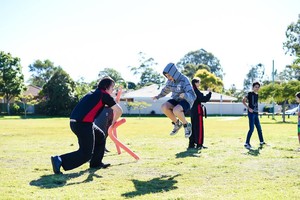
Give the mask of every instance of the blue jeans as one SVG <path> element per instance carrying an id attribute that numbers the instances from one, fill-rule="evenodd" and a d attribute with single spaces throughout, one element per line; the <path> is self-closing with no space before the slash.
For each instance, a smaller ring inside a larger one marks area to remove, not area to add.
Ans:
<path id="1" fill-rule="evenodd" d="M 259 119 L 258 113 L 250 113 L 248 110 L 249 126 L 249 130 L 247 135 L 246 142 L 248 144 L 250 144 L 250 139 L 254 130 L 254 124 L 257 130 L 260 142 L 264 142 L 263 135 L 262 136 L 262 131 Z"/>

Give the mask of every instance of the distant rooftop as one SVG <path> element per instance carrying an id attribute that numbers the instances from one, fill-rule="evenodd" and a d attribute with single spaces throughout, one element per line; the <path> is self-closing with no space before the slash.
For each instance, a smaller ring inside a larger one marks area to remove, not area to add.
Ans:
<path id="1" fill-rule="evenodd" d="M 30 85 L 29 86 L 28 84 L 27 89 L 28 90 L 24 91 L 23 95 L 30 95 L 30 94 L 34 96 L 38 96 L 38 93 L 43 89 L 41 88 L 36 86 Z"/>
<path id="2" fill-rule="evenodd" d="M 159 86 L 155 84 L 151 84 L 153 85 L 146 86 L 137 90 L 131 91 L 128 92 L 123 95 L 122 96 L 123 99 L 130 98 L 143 97 L 147 97 L 147 98 L 156 96 L 157 95 L 158 95 L 162 88 L 163 87 L 159 88 Z M 210 102 L 220 102 L 220 101 L 222 97 L 222 101 L 229 102 L 231 102 L 237 100 L 237 98 L 222 94 L 214 92 L 212 92 L 212 96 Z M 207 94 L 207 91 L 201 91 L 202 93 Z M 171 97 L 171 93 L 167 95 Z"/>

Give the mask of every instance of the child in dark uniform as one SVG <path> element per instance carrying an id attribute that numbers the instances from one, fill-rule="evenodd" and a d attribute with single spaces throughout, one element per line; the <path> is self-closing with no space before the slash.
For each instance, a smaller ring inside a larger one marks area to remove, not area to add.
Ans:
<path id="1" fill-rule="evenodd" d="M 72 131 L 78 138 L 79 149 L 73 152 L 68 153 L 58 156 L 52 156 L 51 159 L 53 170 L 55 174 L 60 174 L 60 166 L 66 171 L 76 168 L 89 161 L 90 161 L 90 168 L 104 168 L 108 166 L 107 164 L 103 164 L 102 161 L 105 145 L 105 135 L 103 131 L 99 128 L 97 128 L 94 124 L 95 119 L 103 109 L 106 104 L 109 107 L 113 110 L 113 117 L 112 124 L 116 123 L 117 119 L 122 115 L 122 110 L 120 106 L 115 101 L 111 95 L 115 84 L 114 80 L 108 77 L 104 77 L 106 78 L 101 79 L 98 85 L 97 89 L 85 95 L 79 102 L 73 110 L 70 117 L 70 127 Z"/>
<path id="2" fill-rule="evenodd" d="M 189 139 L 189 143 L 188 148 L 199 148 L 197 149 L 208 148 L 204 146 L 203 147 L 204 137 L 204 131 L 203 116 L 206 116 L 206 111 L 205 107 L 201 104 L 209 101 L 211 97 L 211 93 L 210 89 L 208 89 L 209 93 L 206 95 L 200 92 L 199 87 L 201 79 L 197 77 L 192 80 L 192 85 L 195 93 L 197 97 L 191 109 L 191 116 L 192 130 L 192 134 L 190 138 Z"/>

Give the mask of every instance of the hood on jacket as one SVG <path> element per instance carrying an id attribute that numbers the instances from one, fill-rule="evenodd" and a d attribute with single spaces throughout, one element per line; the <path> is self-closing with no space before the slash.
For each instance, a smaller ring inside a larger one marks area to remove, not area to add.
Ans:
<path id="1" fill-rule="evenodd" d="M 167 73 L 174 78 L 175 81 L 177 81 L 180 77 L 182 75 L 178 70 L 174 63 L 170 63 L 164 68 L 163 73 L 163 75 L 166 76 L 165 74 Z"/>

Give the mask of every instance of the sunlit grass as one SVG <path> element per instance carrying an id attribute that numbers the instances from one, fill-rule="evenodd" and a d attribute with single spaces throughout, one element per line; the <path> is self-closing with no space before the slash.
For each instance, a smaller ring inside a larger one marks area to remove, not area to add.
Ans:
<path id="1" fill-rule="evenodd" d="M 259 149 L 259 143 L 256 131 L 252 136 L 251 143 L 254 147 L 253 151 L 245 150 L 243 146 L 248 128 L 248 117 L 208 117 L 205 121 L 205 144 L 209 148 L 201 151 L 193 150 L 187 151 L 188 140 L 184 138 L 183 129 L 176 136 L 168 136 L 172 127 L 170 121 L 166 117 L 152 118 L 126 118 L 127 122 L 118 129 L 118 139 L 139 155 L 141 159 L 137 161 L 124 151 L 118 156 L 115 146 L 109 138 L 107 141 L 107 147 L 111 152 L 104 157 L 104 162 L 113 164 L 110 168 L 98 170 L 88 170 L 88 163 L 76 169 L 69 171 L 63 171 L 64 175 L 53 175 L 50 159 L 51 155 L 60 154 L 76 150 L 78 148 L 76 136 L 70 131 L 68 118 L 44 119 L 10 119 L 0 120 L 0 176 L 1 180 L 0 191 L 0 199 L 142 199 L 300 199 L 300 152 L 295 151 L 298 147 L 296 117 L 292 116 L 286 120 L 290 123 L 281 123 L 281 117 L 276 115 L 276 120 L 263 116 L 261 120 L 265 140 L 270 146 Z"/>

